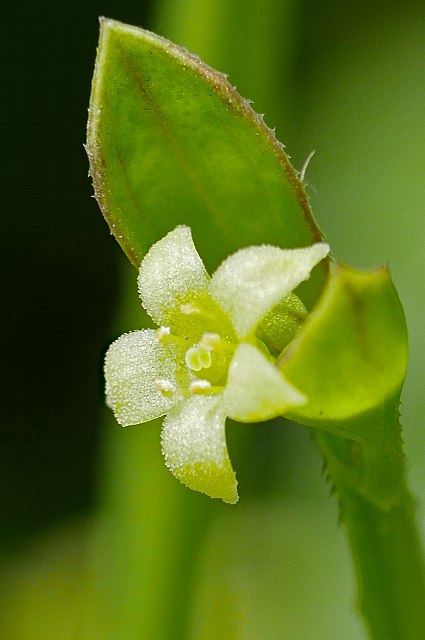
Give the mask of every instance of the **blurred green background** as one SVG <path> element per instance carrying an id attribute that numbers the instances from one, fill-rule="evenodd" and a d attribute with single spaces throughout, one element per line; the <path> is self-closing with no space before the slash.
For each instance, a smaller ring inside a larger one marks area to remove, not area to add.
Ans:
<path id="1" fill-rule="evenodd" d="M 337 524 L 337 505 L 322 477 L 321 464 L 307 430 L 282 421 L 261 426 L 229 427 L 229 447 L 239 479 L 241 500 L 237 507 L 222 505 L 182 488 L 166 471 L 160 455 L 158 423 L 121 431 L 103 406 L 102 356 L 110 341 L 125 330 L 139 327 L 135 274 L 111 237 L 93 199 L 83 143 L 98 30 L 97 15 L 104 15 L 155 30 L 199 54 L 207 62 L 225 72 L 277 132 L 299 170 L 312 149 L 317 152 L 306 172 L 313 210 L 338 259 L 364 269 L 388 262 L 406 311 L 410 334 L 411 359 L 402 410 L 409 477 L 418 502 L 418 519 L 425 534 L 425 433 L 421 419 L 425 412 L 425 342 L 422 336 L 425 302 L 423 275 L 425 268 L 425 7 L 421 0 L 321 2 L 310 0 L 170 0 L 143 2 L 23 3 L 3 9 L 2 219 L 4 380 L 0 451 L 1 508 L 0 513 L 0 636 L 12 640 L 67 638 L 203 640 L 217 638 L 249 640 L 364 639 L 362 624 L 356 619 L 354 576 L 342 527 Z"/>

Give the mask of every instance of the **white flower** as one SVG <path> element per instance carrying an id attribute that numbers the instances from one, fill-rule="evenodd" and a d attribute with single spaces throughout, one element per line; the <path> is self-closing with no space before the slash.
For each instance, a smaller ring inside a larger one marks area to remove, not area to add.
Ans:
<path id="1" fill-rule="evenodd" d="M 308 278 L 313 267 L 328 254 L 329 246 L 319 243 L 307 248 L 286 250 L 270 246 L 244 248 L 226 259 L 210 279 L 196 250 L 188 227 L 179 226 L 152 247 L 141 264 L 138 280 L 139 292 L 144 307 L 159 328 L 155 330 L 146 329 L 125 334 L 113 343 L 106 354 L 105 369 L 107 403 L 114 411 L 117 421 L 124 426 L 142 423 L 165 415 L 162 434 L 162 448 L 167 466 L 181 482 L 193 489 L 234 504 L 238 499 L 237 481 L 228 456 L 225 435 L 225 416 L 244 422 L 263 421 L 283 414 L 291 408 L 305 403 L 306 399 L 274 366 L 275 359 L 254 333 L 263 317 L 304 280 Z"/>

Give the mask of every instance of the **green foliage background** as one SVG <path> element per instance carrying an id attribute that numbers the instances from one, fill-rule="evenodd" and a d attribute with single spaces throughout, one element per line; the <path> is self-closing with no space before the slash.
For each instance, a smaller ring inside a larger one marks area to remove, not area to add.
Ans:
<path id="1" fill-rule="evenodd" d="M 364 638 L 364 632 L 355 615 L 353 573 L 342 529 L 337 524 L 337 507 L 321 474 L 321 463 L 305 429 L 281 423 L 247 428 L 243 439 L 230 430 L 230 445 L 241 488 L 241 503 L 234 511 L 188 492 L 167 475 L 160 457 L 158 424 L 120 431 L 102 405 L 101 353 L 120 332 L 140 326 L 134 272 L 113 242 L 93 200 L 82 145 L 97 36 L 97 15 L 102 14 L 155 30 L 198 53 L 208 63 L 226 73 L 283 140 L 298 169 L 313 148 L 317 152 L 307 171 L 313 210 L 338 259 L 363 269 L 388 262 L 406 311 L 410 334 L 411 360 L 401 413 L 412 487 L 419 500 L 419 521 L 425 530 L 425 436 L 420 417 L 424 414 L 425 344 L 422 336 L 424 251 L 425 26 L 423 2 L 381 2 L 279 1 L 166 0 L 151 3 L 105 2 L 23 5 L 5 10 L 5 94 L 3 175 L 4 182 L 2 251 L 8 288 L 4 296 L 5 388 L 0 454 L 2 562 L 0 628 L 6 638 L 217 638 L 241 639 Z M 108 616 L 103 615 L 103 602 L 112 603 Z"/>

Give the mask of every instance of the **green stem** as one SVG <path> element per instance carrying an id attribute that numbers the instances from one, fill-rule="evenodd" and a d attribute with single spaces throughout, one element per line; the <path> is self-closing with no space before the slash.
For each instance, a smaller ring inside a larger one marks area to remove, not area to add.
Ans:
<path id="1" fill-rule="evenodd" d="M 359 588 L 358 607 L 364 618 L 371 640 L 422 640 L 425 636 L 425 569 L 420 541 L 415 521 L 413 500 L 407 487 L 403 467 L 400 438 L 394 443 L 392 454 L 388 456 L 388 448 L 374 448 L 372 453 L 363 450 L 361 464 L 355 462 L 362 471 L 353 475 L 353 464 L 348 462 L 346 452 L 353 449 L 353 442 L 320 431 L 316 438 L 327 464 L 327 470 L 340 502 L 342 520 L 346 528 L 357 572 Z M 394 427 L 390 423 L 388 431 L 383 427 L 384 434 Z"/>
<path id="2" fill-rule="evenodd" d="M 359 606 L 369 628 L 371 637 L 375 640 L 422 640 L 425 636 L 425 590 L 424 569 L 420 545 L 414 519 L 412 500 L 406 488 L 403 494 L 401 503 L 386 512 L 370 503 L 352 491 L 345 492 L 342 502 L 343 518 L 348 531 L 353 555 L 356 561 L 359 583 L 362 587 Z"/>

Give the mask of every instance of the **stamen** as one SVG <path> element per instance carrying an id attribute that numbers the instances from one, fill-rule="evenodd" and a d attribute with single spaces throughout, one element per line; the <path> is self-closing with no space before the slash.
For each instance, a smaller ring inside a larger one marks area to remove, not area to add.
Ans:
<path id="1" fill-rule="evenodd" d="M 155 383 L 158 388 L 163 395 L 169 397 L 175 394 L 177 390 L 176 386 L 170 381 L 166 379 L 158 379 L 154 381 L 156 382 Z"/>
<path id="2" fill-rule="evenodd" d="M 197 314 L 195 315 L 200 315 L 205 318 L 212 320 L 216 319 L 216 316 L 208 306 L 205 306 L 198 300 L 186 303 L 180 305 L 180 310 L 183 314 L 188 315 Z"/>
<path id="3" fill-rule="evenodd" d="M 222 338 L 219 334 L 213 333 L 204 333 L 201 338 L 199 345 L 200 347 L 210 351 L 222 352 L 225 351 L 234 351 L 235 345 L 229 342 Z"/>
<path id="4" fill-rule="evenodd" d="M 215 385 L 211 384 L 208 380 L 200 379 L 191 382 L 188 389 L 191 395 L 200 395 L 198 394 L 206 395 L 210 395 L 222 393 L 225 387 L 219 385 Z"/>
<path id="5" fill-rule="evenodd" d="M 213 350 L 217 348 L 221 344 L 222 340 L 221 335 L 214 333 L 204 333 L 201 338 L 201 339 L 198 345 L 207 350 Z"/>
<path id="6" fill-rule="evenodd" d="M 209 350 L 204 349 L 201 345 L 198 345 L 198 354 L 199 360 L 202 365 L 202 368 L 210 368 L 212 364 L 212 362 L 211 351 Z"/>
<path id="7" fill-rule="evenodd" d="M 180 345 L 185 347 L 187 346 L 187 342 L 185 338 L 177 335 L 171 334 L 170 327 L 161 326 L 156 330 L 155 335 L 158 341 L 164 344 L 171 344 Z"/>
<path id="8" fill-rule="evenodd" d="M 170 335 L 170 327 L 160 326 L 156 331 L 156 338 L 160 341 L 161 341 L 166 337 Z"/>
<path id="9" fill-rule="evenodd" d="M 200 379 L 201 380 L 192 381 L 189 387 L 189 390 L 192 395 L 203 394 L 207 394 L 211 392 L 212 386 L 210 382 L 206 380 Z"/>
<path id="10" fill-rule="evenodd" d="M 193 303 L 182 304 L 180 305 L 180 309 L 183 314 L 187 315 L 196 314 L 200 315 L 202 312 L 200 308 L 192 302 Z"/>
<path id="11" fill-rule="evenodd" d="M 185 360 L 188 368 L 194 371 L 199 371 L 204 368 L 209 368 L 212 364 L 212 359 L 210 350 L 205 349 L 198 344 L 188 349 L 185 356 Z"/>
<path id="12" fill-rule="evenodd" d="M 188 368 L 194 371 L 200 371 L 203 367 L 201 362 L 199 356 L 198 346 L 194 346 L 187 350 L 185 357 L 185 361 Z"/>

